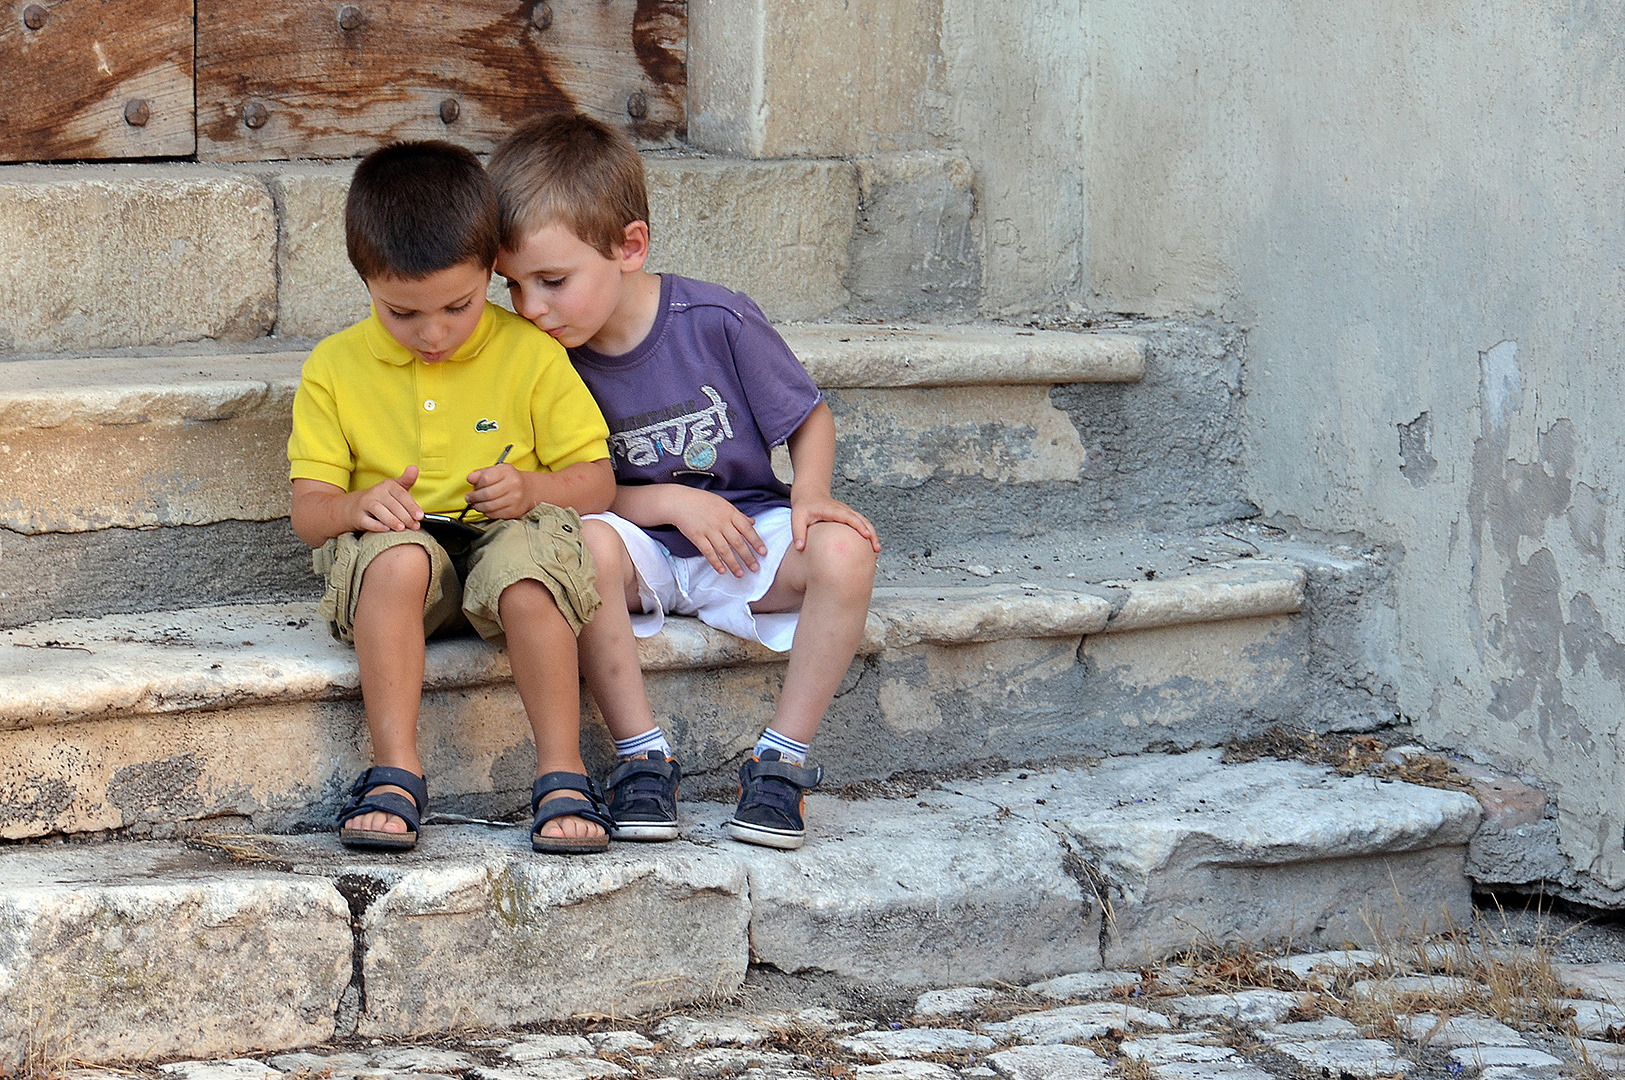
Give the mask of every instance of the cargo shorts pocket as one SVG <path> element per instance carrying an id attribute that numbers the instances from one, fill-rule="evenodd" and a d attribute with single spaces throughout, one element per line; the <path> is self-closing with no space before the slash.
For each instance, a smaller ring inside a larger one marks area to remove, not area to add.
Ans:
<path id="1" fill-rule="evenodd" d="M 464 612 L 483 638 L 500 643 L 505 637 L 497 611 L 502 591 L 521 580 L 536 580 L 546 588 L 574 633 L 578 634 L 602 604 L 596 587 L 597 573 L 584 543 L 580 515 L 574 510 L 541 503 L 521 519 L 496 523 L 474 547 L 464 597 Z"/>

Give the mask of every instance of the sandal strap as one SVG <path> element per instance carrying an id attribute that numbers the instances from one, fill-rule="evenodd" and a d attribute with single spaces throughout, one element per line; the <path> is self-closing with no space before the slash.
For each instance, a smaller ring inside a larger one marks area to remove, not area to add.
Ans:
<path id="1" fill-rule="evenodd" d="M 537 834 L 547 822 L 560 817 L 574 816 L 595 822 L 601 826 L 608 832 L 613 831 L 615 823 L 607 814 L 602 812 L 593 804 L 585 800 L 571 797 L 564 797 L 551 800 L 541 804 L 533 818 L 532 835 Z"/>
<path id="2" fill-rule="evenodd" d="M 595 805 L 603 805 L 603 799 L 595 783 L 585 774 L 561 771 L 548 773 L 538 778 L 533 785 L 531 800 L 531 807 L 534 812 L 545 796 L 559 790 L 572 790 L 585 795 Z"/>
<path id="3" fill-rule="evenodd" d="M 533 836 L 549 821 L 559 817 L 576 816 L 595 822 L 608 832 L 614 829 L 615 823 L 608 814 L 606 805 L 591 778 L 583 774 L 564 772 L 556 772 L 543 775 L 534 783 L 532 797 L 533 823 L 531 832 Z M 586 799 L 567 797 L 543 802 L 545 796 L 559 790 L 576 791 L 586 795 Z"/>
<path id="4" fill-rule="evenodd" d="M 370 812 L 381 812 L 401 817 L 415 834 L 418 829 L 427 806 L 427 790 L 425 778 L 402 768 L 386 766 L 372 766 L 362 772 L 350 789 L 350 798 L 339 812 L 337 822 L 340 827 L 354 818 Z M 393 786 L 402 788 L 411 796 L 410 800 L 395 792 L 374 792 L 378 787 Z"/>
<path id="5" fill-rule="evenodd" d="M 765 761 L 753 760 L 745 763 L 741 768 L 741 783 L 747 782 L 754 779 L 775 778 L 783 780 L 802 790 L 816 788 L 821 782 L 823 774 L 822 766 L 809 768 L 782 761 L 774 760 Z"/>

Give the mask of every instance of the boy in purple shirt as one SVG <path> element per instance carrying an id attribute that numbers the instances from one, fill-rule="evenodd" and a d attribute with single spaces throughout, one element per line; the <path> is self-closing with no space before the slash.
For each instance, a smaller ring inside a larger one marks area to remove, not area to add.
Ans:
<path id="1" fill-rule="evenodd" d="M 658 631 L 666 614 L 686 614 L 790 656 L 774 718 L 741 771 L 741 795 L 728 831 L 738 840 L 791 850 L 805 841 L 801 793 L 817 785 L 822 771 L 804 764 L 809 744 L 862 639 L 880 544 L 869 519 L 830 496 L 836 429 L 824 397 L 754 303 L 719 286 L 643 270 L 649 251 L 647 196 L 641 159 L 625 137 L 585 115 L 560 113 L 537 117 L 518 128 L 494 152 L 488 168 L 501 193 L 503 241 L 496 270 L 506 276 L 515 309 L 563 344 L 608 421 L 617 489 L 611 512 L 585 518 L 584 539 L 596 562 L 604 605 L 579 636 L 582 674 L 614 737 L 620 762 L 605 780 L 617 839 L 666 840 L 678 835 L 676 804 L 681 771 L 648 705 L 635 640 Z M 787 442 L 795 479 L 787 487 L 771 471 L 770 448 Z M 625 603 L 612 602 L 618 582 Z"/>

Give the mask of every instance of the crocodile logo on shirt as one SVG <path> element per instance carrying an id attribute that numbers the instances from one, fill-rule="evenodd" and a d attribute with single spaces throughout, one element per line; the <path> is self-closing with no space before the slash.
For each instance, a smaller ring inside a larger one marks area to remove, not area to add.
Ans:
<path id="1" fill-rule="evenodd" d="M 495 421 L 488 418 L 480 418 L 473 427 L 477 432 L 484 433 L 495 431 L 499 429 L 499 424 Z"/>

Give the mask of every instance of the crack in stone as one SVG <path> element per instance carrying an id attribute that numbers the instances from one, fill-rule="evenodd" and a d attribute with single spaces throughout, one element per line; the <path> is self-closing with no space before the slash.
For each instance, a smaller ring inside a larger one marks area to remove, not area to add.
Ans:
<path id="1" fill-rule="evenodd" d="M 343 1037 L 353 1035 L 366 1008 L 365 965 L 365 941 L 362 922 L 366 910 L 389 889 L 388 883 L 380 879 L 361 874 L 343 874 L 334 879 L 334 885 L 345 899 L 350 911 L 350 923 L 353 937 L 351 982 L 341 994 L 335 1016 L 335 1037 Z"/>

